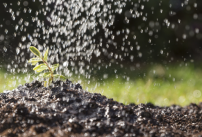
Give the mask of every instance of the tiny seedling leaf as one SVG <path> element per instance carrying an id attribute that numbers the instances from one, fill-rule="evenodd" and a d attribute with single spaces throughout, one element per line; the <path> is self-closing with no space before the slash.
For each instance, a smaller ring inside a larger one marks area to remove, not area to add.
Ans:
<path id="1" fill-rule="evenodd" d="M 58 74 L 54 74 L 53 77 L 60 77 L 60 75 Z"/>
<path id="2" fill-rule="evenodd" d="M 38 62 L 39 61 L 34 61 L 33 60 L 32 65 L 36 65 Z"/>
<path id="3" fill-rule="evenodd" d="M 48 83 L 51 83 L 52 79 L 50 78 L 49 77 Z"/>
<path id="4" fill-rule="evenodd" d="M 39 58 L 31 58 L 28 62 L 28 63 L 32 63 L 32 65 L 36 65 L 37 63 L 43 61 Z"/>
<path id="5" fill-rule="evenodd" d="M 42 73 L 38 76 L 43 77 L 50 77 L 51 75 L 51 73 L 49 72 L 45 72 L 47 73 Z"/>
<path id="6" fill-rule="evenodd" d="M 52 67 L 52 71 L 56 70 L 59 66 L 59 64 L 55 64 L 53 65 L 52 65 L 51 69 Z"/>
<path id="7" fill-rule="evenodd" d="M 41 71 L 45 70 L 49 68 L 45 65 L 47 64 L 42 64 L 38 65 L 32 69 L 35 70 L 37 72 L 43 72 Z"/>
<path id="8" fill-rule="evenodd" d="M 41 57 L 41 54 L 39 50 L 33 46 L 30 46 L 30 51 L 34 54 L 39 57 Z"/>
<path id="9" fill-rule="evenodd" d="M 56 74 L 54 74 L 53 77 L 59 77 L 61 79 L 66 79 L 66 77 L 62 75 Z"/>
<path id="10" fill-rule="evenodd" d="M 60 75 L 60 78 L 66 80 L 66 77 L 62 75 Z"/>
<path id="11" fill-rule="evenodd" d="M 44 54 L 44 60 L 47 61 L 48 57 L 48 52 L 49 50 L 48 47 Z"/>
<path id="12" fill-rule="evenodd" d="M 39 58 L 32 58 L 27 62 L 31 63 L 33 61 L 43 61 Z"/>

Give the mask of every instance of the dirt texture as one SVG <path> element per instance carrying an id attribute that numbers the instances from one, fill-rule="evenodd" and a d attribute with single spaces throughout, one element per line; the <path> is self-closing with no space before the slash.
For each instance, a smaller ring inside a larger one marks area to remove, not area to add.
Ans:
<path id="1" fill-rule="evenodd" d="M 31 136 L 42 137 L 91 137 L 89 136 L 97 137 L 101 136 L 106 137 L 110 137 L 115 136 L 119 137 L 149 136 L 168 136 L 166 137 L 175 136 L 202 136 L 202 104 L 198 105 L 194 104 L 184 107 L 173 105 L 169 107 L 163 107 L 155 106 L 150 103 L 137 105 L 133 104 L 125 105 L 115 101 L 97 93 L 90 93 L 83 90 L 79 84 L 73 84 L 67 80 L 66 82 L 56 81 L 50 88 L 43 87 L 42 83 L 37 81 L 20 86 L 12 91 L 0 94 L 0 137 L 7 136 L 22 136 L 27 137 Z"/>

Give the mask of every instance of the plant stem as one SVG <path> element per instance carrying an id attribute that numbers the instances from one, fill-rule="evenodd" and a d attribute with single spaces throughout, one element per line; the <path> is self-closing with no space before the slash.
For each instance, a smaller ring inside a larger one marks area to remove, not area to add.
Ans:
<path id="1" fill-rule="evenodd" d="M 50 68 L 48 64 L 43 58 L 42 56 L 42 61 L 46 64 L 51 74 L 51 81 L 53 81 L 53 72 L 51 68 Z"/>

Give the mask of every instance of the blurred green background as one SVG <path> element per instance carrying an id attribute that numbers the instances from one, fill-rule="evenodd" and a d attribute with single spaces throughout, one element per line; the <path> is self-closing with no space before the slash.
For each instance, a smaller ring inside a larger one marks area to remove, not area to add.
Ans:
<path id="1" fill-rule="evenodd" d="M 131 103 L 135 103 L 137 104 L 142 103 L 146 103 L 150 102 L 156 105 L 162 106 L 166 106 L 174 104 L 184 106 L 190 103 L 198 103 L 202 101 L 201 93 L 202 89 L 201 82 L 202 84 L 202 70 L 200 65 L 195 65 L 192 63 L 181 63 L 181 64 L 170 66 L 154 65 L 143 68 L 139 68 L 135 73 L 130 73 L 130 79 L 127 79 L 126 75 L 123 75 L 125 71 L 124 69 L 110 68 L 112 72 L 116 70 L 116 75 L 114 76 L 113 74 L 107 75 L 111 73 L 106 73 L 106 69 L 102 68 L 97 74 L 101 75 L 91 75 L 90 79 L 74 74 L 71 77 L 67 78 L 75 83 L 77 82 L 82 84 L 83 89 L 92 92 L 100 93 L 108 97 L 125 104 Z M 6 90 L 11 90 L 22 84 L 33 81 L 32 76 L 25 74 L 11 74 L 0 71 L 0 91 Z"/>

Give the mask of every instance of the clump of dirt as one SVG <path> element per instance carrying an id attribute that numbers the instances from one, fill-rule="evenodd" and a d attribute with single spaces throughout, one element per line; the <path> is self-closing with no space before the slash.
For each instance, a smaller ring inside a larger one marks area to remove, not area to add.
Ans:
<path id="1" fill-rule="evenodd" d="M 97 137 L 101 136 L 105 137 L 118 136 L 175 136 L 181 136 L 202 135 L 202 104 L 196 105 L 195 103 L 185 107 L 182 107 L 175 105 L 168 107 L 163 107 L 155 106 L 150 103 L 137 105 L 133 104 L 125 105 L 115 101 L 97 93 L 91 93 L 84 91 L 79 84 L 72 84 L 72 82 L 67 80 L 66 82 L 58 81 L 54 82 L 52 86 L 48 88 L 44 87 L 41 82 L 37 81 L 20 86 L 15 90 L 0 94 L 0 135 L 3 136 L 46 136 L 64 137 L 68 136 L 77 137 L 92 136 Z"/>

